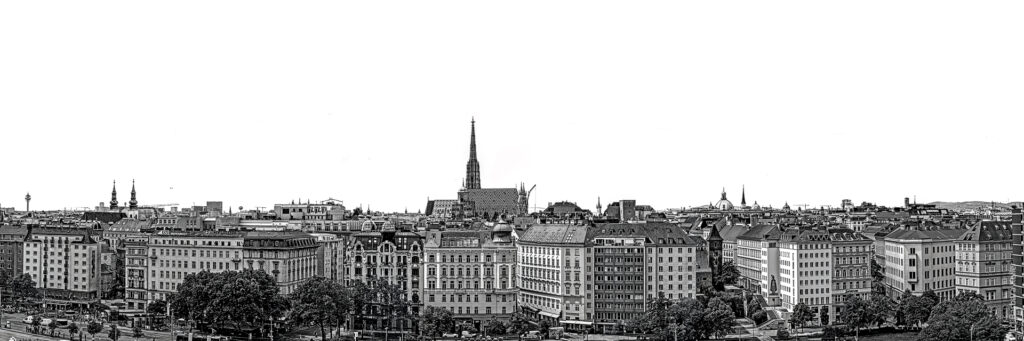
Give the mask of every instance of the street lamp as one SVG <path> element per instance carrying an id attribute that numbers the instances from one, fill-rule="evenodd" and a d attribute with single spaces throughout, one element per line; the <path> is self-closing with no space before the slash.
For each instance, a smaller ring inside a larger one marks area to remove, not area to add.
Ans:
<path id="1" fill-rule="evenodd" d="M 978 322 L 977 321 L 973 323 L 972 324 L 970 327 L 970 341 L 972 341 L 974 340 L 973 337 L 975 327 Z"/>

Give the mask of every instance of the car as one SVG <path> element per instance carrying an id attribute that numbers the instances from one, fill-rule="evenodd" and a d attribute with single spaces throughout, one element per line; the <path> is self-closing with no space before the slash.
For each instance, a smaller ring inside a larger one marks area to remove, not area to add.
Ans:
<path id="1" fill-rule="evenodd" d="M 442 337 L 447 338 L 456 338 L 460 335 L 453 333 L 444 333 L 442 336 Z"/>
<path id="2" fill-rule="evenodd" d="M 468 332 L 469 331 L 462 331 L 461 336 L 461 338 L 471 338 L 476 336 L 476 334 Z"/>
<path id="3" fill-rule="evenodd" d="M 23 320 L 22 322 L 26 324 L 32 324 L 34 320 L 34 317 L 32 316 L 26 316 Z"/>
<path id="4" fill-rule="evenodd" d="M 532 331 L 529 331 L 522 336 L 524 340 L 540 340 L 541 338 L 540 331 L 536 330 Z"/>
<path id="5" fill-rule="evenodd" d="M 54 320 L 49 318 L 43 318 L 41 322 L 41 326 L 49 326 L 54 323 Z"/>

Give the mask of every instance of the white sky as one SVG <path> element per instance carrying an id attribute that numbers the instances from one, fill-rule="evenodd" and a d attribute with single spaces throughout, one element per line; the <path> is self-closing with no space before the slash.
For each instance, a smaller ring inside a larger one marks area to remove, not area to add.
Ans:
<path id="1" fill-rule="evenodd" d="M 184 205 L 218 199 L 233 207 L 269 206 L 299 198 L 342 198 L 349 207 L 370 204 L 374 210 L 422 210 L 427 198 L 453 199 L 465 173 L 471 116 L 476 118 L 483 187 L 509 187 L 522 181 L 537 186 L 533 203 L 568 200 L 592 209 L 599 195 L 604 203 L 627 198 L 659 208 L 702 205 L 717 199 L 724 185 L 735 204 L 745 183 L 749 203 L 836 205 L 844 198 L 894 205 L 915 194 L 920 202 L 943 200 L 1020 200 L 1024 184 L 1020 179 L 1021 116 L 1024 105 L 1024 2 L 1018 1 L 580 1 L 275 1 L 116 1 L 82 2 L 7 1 L 0 3 L 0 135 L 4 155 L 0 185 L 0 204 L 24 209 L 24 192 L 32 192 L 34 209 L 94 206 L 108 200 L 112 179 L 118 180 L 119 200 L 125 203 L 134 177 L 142 204 L 178 203 Z"/>

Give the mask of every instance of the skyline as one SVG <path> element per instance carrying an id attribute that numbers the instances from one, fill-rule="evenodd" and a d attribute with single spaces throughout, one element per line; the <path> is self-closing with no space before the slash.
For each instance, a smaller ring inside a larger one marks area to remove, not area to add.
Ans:
<path id="1" fill-rule="evenodd" d="M 1024 90 L 1024 46 L 1013 44 L 1024 25 L 1014 14 L 1024 11 L 1024 3 L 863 2 L 852 4 L 810 2 L 733 4 L 656 2 L 637 4 L 578 2 L 542 3 L 543 11 L 528 6 L 460 1 L 441 3 L 311 3 L 282 5 L 240 2 L 163 5 L 116 1 L 105 3 L 64 3 L 59 9 L 37 2 L 0 3 L 0 32 L 0 43 L 13 52 L 0 54 L 0 143 L 8 151 L 0 182 L 0 206 L 24 208 L 24 194 L 31 192 L 33 209 L 89 207 L 108 201 L 112 179 L 125 194 L 134 178 L 141 204 L 222 202 L 234 208 L 268 206 L 301 198 L 345 200 L 346 206 L 388 211 L 419 210 L 431 199 L 456 199 L 468 159 L 469 121 L 475 117 L 482 187 L 536 186 L 531 207 L 567 199 L 587 209 L 616 200 L 629 199 L 658 208 L 705 205 L 718 199 L 723 185 L 735 203 L 744 184 L 749 205 L 838 205 L 842 199 L 893 206 L 914 195 L 918 201 L 1020 201 L 1024 186 L 1017 169 L 1024 102 L 1015 100 Z"/>

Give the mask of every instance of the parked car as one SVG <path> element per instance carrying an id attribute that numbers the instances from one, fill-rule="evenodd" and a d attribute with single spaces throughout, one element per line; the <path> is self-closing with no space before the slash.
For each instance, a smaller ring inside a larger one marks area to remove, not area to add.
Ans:
<path id="1" fill-rule="evenodd" d="M 456 338 L 460 335 L 453 333 L 445 333 L 441 336 L 444 338 Z"/>
<path id="2" fill-rule="evenodd" d="M 461 338 L 471 338 L 476 336 L 476 334 L 468 332 L 469 331 L 462 331 L 461 336 Z"/>
<path id="3" fill-rule="evenodd" d="M 34 317 L 30 315 L 25 317 L 22 322 L 26 324 L 32 324 L 34 320 Z"/>
<path id="4" fill-rule="evenodd" d="M 47 327 L 54 323 L 54 320 L 49 318 L 43 318 L 41 322 L 41 326 L 46 327 Z"/>
<path id="5" fill-rule="evenodd" d="M 540 340 L 541 338 L 540 331 L 535 330 L 533 331 L 529 331 L 522 336 L 524 340 Z"/>

